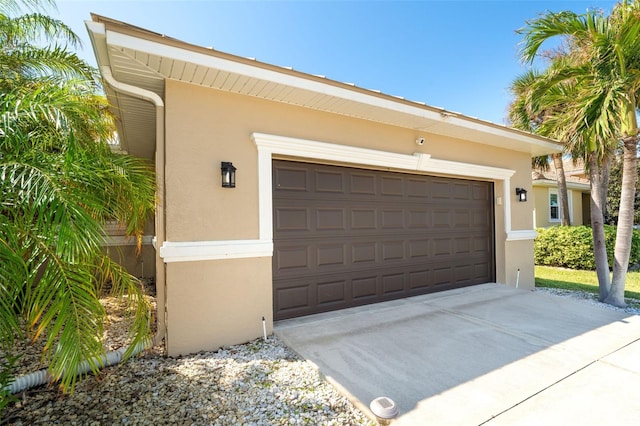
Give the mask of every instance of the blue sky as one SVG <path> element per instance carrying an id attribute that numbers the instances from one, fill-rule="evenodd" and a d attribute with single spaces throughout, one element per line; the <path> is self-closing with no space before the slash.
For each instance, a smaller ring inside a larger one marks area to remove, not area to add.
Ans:
<path id="1" fill-rule="evenodd" d="M 72 27 L 86 41 L 81 56 L 95 64 L 84 23 L 92 12 L 129 23 L 191 43 L 282 66 L 289 66 L 306 73 L 324 75 L 328 78 L 421 102 L 503 125 L 510 96 L 508 90 L 511 81 L 527 68 L 518 60 L 518 44 L 522 38 L 515 31 L 541 12 L 567 10 L 582 13 L 588 9 L 599 8 L 609 12 L 616 1 L 584 0 L 562 1 L 528 0 L 489 0 L 359 1 L 198 1 L 58 0 L 58 11 L 49 13 Z"/>

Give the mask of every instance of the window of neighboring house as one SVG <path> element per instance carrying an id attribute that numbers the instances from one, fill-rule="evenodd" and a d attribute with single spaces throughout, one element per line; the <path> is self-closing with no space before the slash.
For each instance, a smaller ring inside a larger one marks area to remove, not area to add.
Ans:
<path id="1" fill-rule="evenodd" d="M 554 221 L 560 221 L 560 215 L 557 191 L 553 190 L 549 190 L 549 220 L 553 222 Z"/>
<path id="2" fill-rule="evenodd" d="M 561 206 L 559 205 L 558 190 L 550 188 L 549 191 L 549 222 L 561 222 Z M 572 192 L 568 189 L 567 193 L 569 213 L 570 221 L 573 221 L 572 196 Z"/>

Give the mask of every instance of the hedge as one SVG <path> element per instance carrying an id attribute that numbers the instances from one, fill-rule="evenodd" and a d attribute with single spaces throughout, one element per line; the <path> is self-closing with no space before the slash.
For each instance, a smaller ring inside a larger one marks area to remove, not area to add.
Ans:
<path id="1" fill-rule="evenodd" d="M 536 265 L 563 267 L 572 269 L 595 270 L 595 263 L 593 251 L 593 240 L 590 226 L 555 226 L 554 227 L 537 229 L 538 235 L 534 242 L 534 259 Z M 633 233 L 629 267 L 635 270 L 640 263 L 640 230 L 635 229 Z M 613 259 L 616 230 L 615 226 L 605 225 L 605 238 L 610 269 L 613 267 Z"/>

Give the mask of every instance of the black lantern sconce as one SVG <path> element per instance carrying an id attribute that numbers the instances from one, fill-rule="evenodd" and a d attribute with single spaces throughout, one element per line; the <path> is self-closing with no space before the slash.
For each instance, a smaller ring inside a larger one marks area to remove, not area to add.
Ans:
<path id="1" fill-rule="evenodd" d="M 235 188 L 236 184 L 236 167 L 233 166 L 232 162 L 221 162 L 222 188 Z"/>
<path id="2" fill-rule="evenodd" d="M 515 191 L 519 202 L 526 202 L 527 200 L 527 192 L 525 189 L 521 188 L 516 188 Z"/>

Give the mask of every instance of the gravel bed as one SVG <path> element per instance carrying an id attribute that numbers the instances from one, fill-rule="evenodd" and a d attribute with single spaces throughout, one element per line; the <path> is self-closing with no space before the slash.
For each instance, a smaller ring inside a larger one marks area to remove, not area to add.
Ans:
<path id="1" fill-rule="evenodd" d="M 0 424 L 19 425 L 61 424 L 68 425 L 304 425 L 370 425 L 374 424 L 324 380 L 315 368 L 295 354 L 274 335 L 266 340 L 260 339 L 241 345 L 225 347 L 215 352 L 207 352 L 176 358 L 162 357 L 162 347 L 156 347 L 122 364 L 104 369 L 96 376 L 89 376 L 79 381 L 73 394 L 63 394 L 54 386 L 41 386 L 18 394 L 19 401 L 6 409 Z M 126 344 L 127 322 L 124 318 L 125 306 L 112 299 L 106 298 L 102 300 L 109 313 L 109 320 L 105 336 L 105 348 L 110 351 Z M 537 291 L 560 297 L 568 297 L 606 309 L 611 309 L 640 315 L 640 301 L 628 300 L 629 306 L 623 309 L 600 303 L 595 295 L 585 292 L 538 288 Z M 23 355 L 17 371 L 19 375 L 40 369 L 40 345 L 21 342 L 15 350 Z"/>
<path id="2" fill-rule="evenodd" d="M 535 291 L 562 297 L 567 297 L 599 308 L 623 312 L 634 315 L 640 315 L 640 300 L 634 299 L 626 299 L 627 307 L 621 308 L 600 302 L 595 294 L 586 292 L 553 288 L 547 288 L 537 287 Z"/>
<path id="3" fill-rule="evenodd" d="M 41 386 L 18 394 L 19 402 L 9 406 L 0 420 L 0 424 L 21 425 L 221 425 L 372 425 L 374 424 L 325 381 L 316 369 L 299 357 L 274 336 L 269 336 L 267 341 L 260 339 L 241 345 L 225 347 L 215 352 L 203 352 L 194 355 L 172 358 L 162 356 L 162 347 L 156 347 L 124 363 L 104 369 L 96 376 L 88 376 L 78 382 L 73 394 L 63 394 L 54 386 Z M 102 299 L 110 315 L 104 344 L 108 351 L 115 349 L 126 343 L 127 322 L 124 318 L 124 306 L 111 299 Z M 24 355 L 18 367 L 18 374 L 33 372 L 40 368 L 40 345 L 21 341 L 15 351 Z"/>

